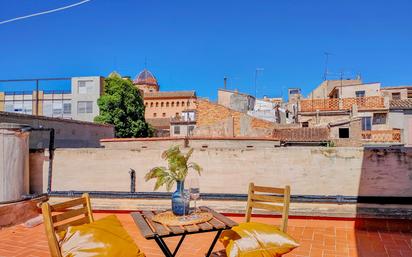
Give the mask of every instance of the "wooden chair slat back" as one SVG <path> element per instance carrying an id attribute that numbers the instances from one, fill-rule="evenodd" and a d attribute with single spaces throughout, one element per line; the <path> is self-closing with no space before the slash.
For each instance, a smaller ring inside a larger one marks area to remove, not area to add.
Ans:
<path id="1" fill-rule="evenodd" d="M 42 204 L 42 210 L 45 228 L 49 246 L 52 257 L 62 257 L 56 233 L 64 231 L 70 226 L 80 225 L 93 222 L 94 220 L 90 202 L 90 196 L 86 193 L 79 198 L 56 204 L 52 205 L 46 202 Z M 53 215 L 53 212 L 60 212 L 57 214 Z"/>
<path id="2" fill-rule="evenodd" d="M 246 215 L 246 222 L 250 221 L 252 214 L 252 208 L 263 209 L 280 213 L 282 217 L 281 219 L 280 230 L 286 233 L 287 229 L 290 200 L 290 186 L 285 186 L 285 188 L 277 188 L 261 186 L 255 186 L 254 183 L 250 183 L 249 186 L 247 206 Z M 259 193 L 267 193 L 265 194 L 257 194 Z"/>

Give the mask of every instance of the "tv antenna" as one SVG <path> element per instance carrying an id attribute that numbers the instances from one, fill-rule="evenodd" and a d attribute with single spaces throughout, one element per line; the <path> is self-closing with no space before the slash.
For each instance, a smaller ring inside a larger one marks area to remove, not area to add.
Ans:
<path id="1" fill-rule="evenodd" d="M 328 52 L 324 52 L 325 58 L 325 67 L 323 79 L 326 80 L 329 72 L 328 73 L 328 68 L 329 56 L 332 55 L 332 54 Z"/>

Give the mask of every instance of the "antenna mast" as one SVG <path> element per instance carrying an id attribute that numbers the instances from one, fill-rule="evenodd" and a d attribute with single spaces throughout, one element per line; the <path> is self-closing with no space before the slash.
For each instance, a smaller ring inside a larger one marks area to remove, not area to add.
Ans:
<path id="1" fill-rule="evenodd" d="M 324 75 L 323 79 L 326 80 L 327 80 L 328 71 L 328 67 L 329 55 L 330 55 L 332 54 L 328 52 L 324 52 L 325 58 L 325 66 Z"/>

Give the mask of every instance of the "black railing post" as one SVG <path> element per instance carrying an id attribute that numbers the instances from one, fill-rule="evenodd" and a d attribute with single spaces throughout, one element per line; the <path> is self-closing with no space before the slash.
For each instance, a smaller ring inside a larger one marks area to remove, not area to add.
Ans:
<path id="1" fill-rule="evenodd" d="M 136 173 L 134 169 L 130 169 L 129 173 L 130 175 L 130 191 L 131 193 L 135 193 L 136 191 L 136 187 L 135 185 L 136 181 L 136 177 L 135 173 Z"/>

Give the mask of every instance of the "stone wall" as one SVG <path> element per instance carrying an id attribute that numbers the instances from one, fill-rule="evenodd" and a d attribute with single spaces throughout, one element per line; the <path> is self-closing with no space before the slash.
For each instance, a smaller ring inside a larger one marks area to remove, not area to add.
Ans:
<path id="1" fill-rule="evenodd" d="M 248 184 L 253 181 L 257 184 L 280 187 L 286 185 L 291 185 L 293 195 L 396 196 L 412 196 L 412 150 L 406 149 L 380 149 L 307 147 L 278 147 L 275 141 L 253 140 L 237 140 L 225 141 L 213 140 L 171 141 L 154 142 L 153 147 L 149 141 L 142 144 L 138 142 L 123 142 L 121 147 L 115 147 L 116 142 L 106 142 L 106 149 L 58 149 L 55 153 L 52 190 L 63 191 L 77 190 L 84 191 L 119 191 L 128 192 L 130 188 L 129 169 L 136 169 L 136 191 L 152 192 L 154 183 L 144 181 L 144 176 L 152 167 L 168 165 L 161 157 L 162 151 L 171 145 L 177 144 L 190 146 L 195 148 L 192 160 L 200 164 L 204 170 L 200 179 L 200 188 L 203 193 L 219 193 L 242 194 L 247 193 Z M 31 173 L 38 173 L 34 177 L 39 178 L 44 177 L 43 190 L 46 189 L 48 161 L 39 154 L 38 158 L 43 158 L 43 170 L 31 168 Z M 182 148 L 185 152 L 188 148 Z"/>

